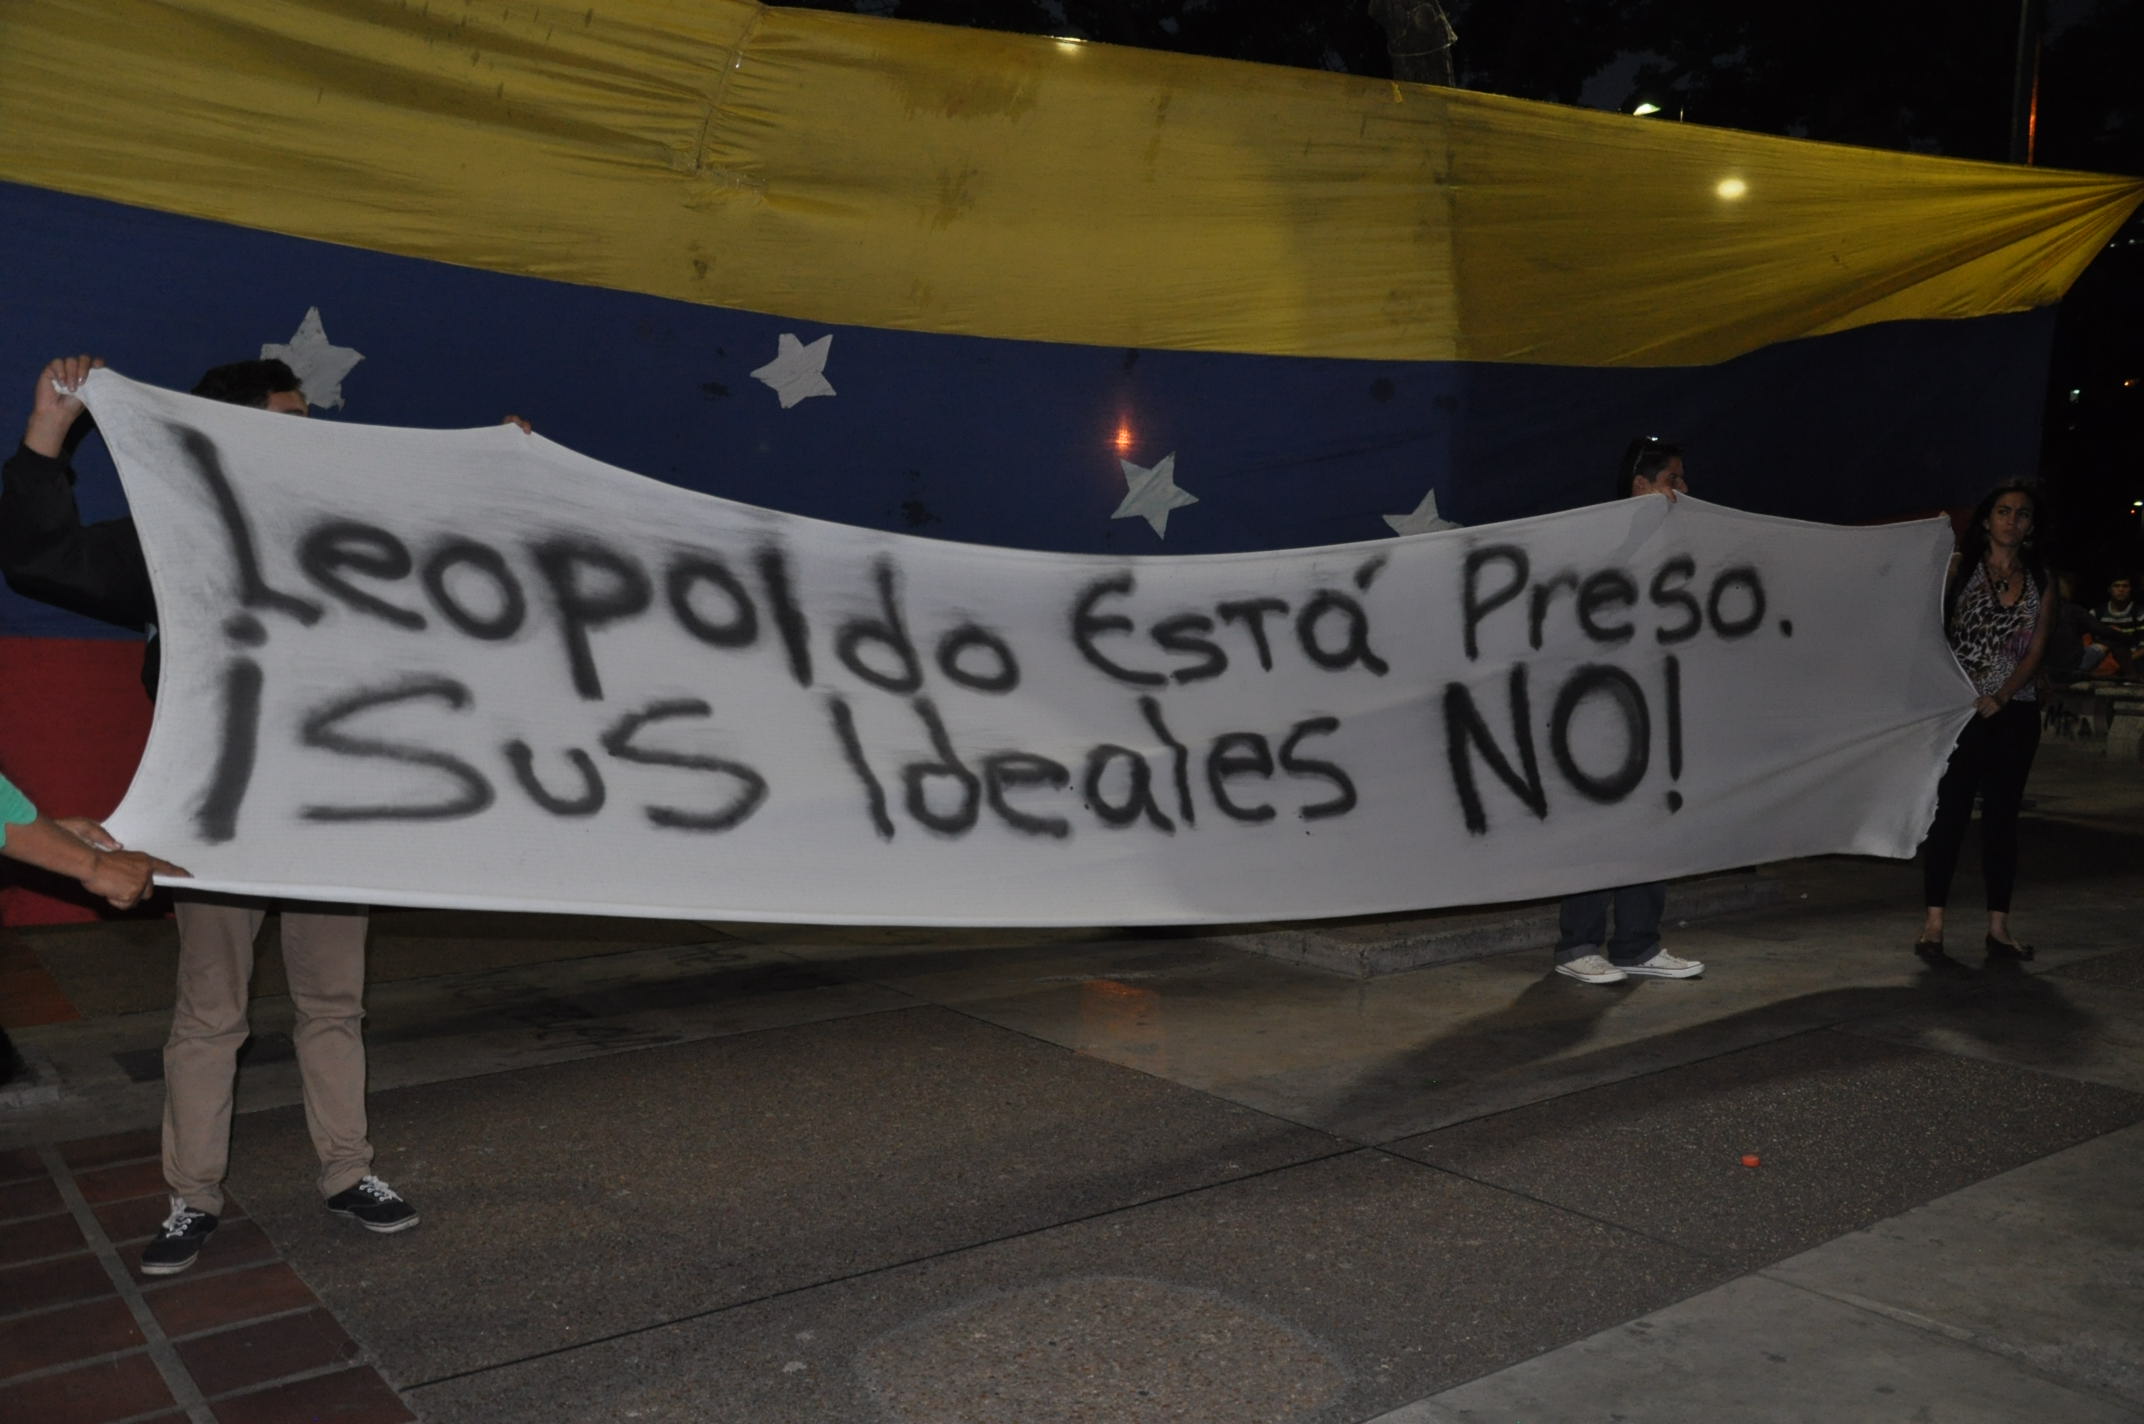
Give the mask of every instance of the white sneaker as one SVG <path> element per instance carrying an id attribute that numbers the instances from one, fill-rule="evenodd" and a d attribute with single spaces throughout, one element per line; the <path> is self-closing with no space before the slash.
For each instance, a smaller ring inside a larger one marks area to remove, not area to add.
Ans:
<path id="1" fill-rule="evenodd" d="M 1616 966 L 1598 953 L 1580 956 L 1554 965 L 1555 972 L 1587 983 L 1606 984 L 1621 982 L 1627 977 L 1626 970 Z"/>
<path id="2" fill-rule="evenodd" d="M 1700 976 L 1706 967 L 1702 962 L 1680 958 L 1661 948 L 1648 961 L 1620 966 L 1621 972 L 1628 975 L 1669 978 L 1686 978 Z"/>

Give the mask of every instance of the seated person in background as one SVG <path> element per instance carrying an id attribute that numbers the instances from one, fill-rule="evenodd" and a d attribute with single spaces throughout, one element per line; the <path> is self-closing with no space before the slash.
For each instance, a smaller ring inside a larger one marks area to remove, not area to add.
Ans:
<path id="1" fill-rule="evenodd" d="M 2068 573 L 2057 574 L 2058 600 L 2043 669 L 2048 681 L 2059 686 L 2129 669 L 2133 643 L 2074 601 L 2074 578 Z"/>
<path id="2" fill-rule="evenodd" d="M 2107 600 L 2094 613 L 2095 618 L 2122 642 L 2116 651 L 2122 677 L 2135 676 L 2134 651 L 2139 640 L 2144 638 L 2144 613 L 2133 600 L 2133 582 L 2129 574 L 2119 572 L 2110 580 Z"/>

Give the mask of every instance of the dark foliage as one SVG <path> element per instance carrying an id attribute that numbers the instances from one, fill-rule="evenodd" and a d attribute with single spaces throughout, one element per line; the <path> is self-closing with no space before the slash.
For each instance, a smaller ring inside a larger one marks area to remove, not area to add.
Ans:
<path id="1" fill-rule="evenodd" d="M 777 0 L 786 5 L 1027 34 L 1049 35 L 1212 57 L 1383 76 L 1391 73 L 1384 33 L 1371 17 L 1366 0 L 1314 0 L 1310 3 L 1283 3 L 1277 0 L 1041 0 Z"/>
<path id="2" fill-rule="evenodd" d="M 2008 157 L 2019 9 L 2007 0 L 1804 0 L 1792 5 L 1721 4 L 1719 0 L 1445 0 L 1458 41 L 1451 53 L 1457 83 L 1488 92 L 1575 104 L 1596 76 L 1631 72 L 1627 93 L 1594 95 L 1626 109 L 1645 98 L 1691 121 L 1798 137 L 1985 159 Z M 1391 78 L 1394 62 L 1381 16 L 1409 15 L 1419 27 L 1435 27 L 1429 0 L 779 0 L 781 4 L 1020 33 L 1055 35 L 1161 50 Z M 2094 0 L 2079 19 L 2057 30 L 2042 56 L 2040 163 L 2144 174 L 2144 7 L 2133 0 Z"/>

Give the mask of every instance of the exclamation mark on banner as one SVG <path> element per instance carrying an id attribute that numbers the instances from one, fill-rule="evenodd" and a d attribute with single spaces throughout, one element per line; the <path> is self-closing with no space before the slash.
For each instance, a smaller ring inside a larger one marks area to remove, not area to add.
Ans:
<path id="1" fill-rule="evenodd" d="M 1669 772 L 1671 780 L 1679 779 L 1683 767 L 1680 662 L 1673 654 L 1665 658 L 1666 692 L 1666 729 Z M 1665 796 L 1670 813 L 1681 810 L 1684 800 L 1679 790 L 1671 788 Z"/>
<path id="2" fill-rule="evenodd" d="M 197 832 L 206 843 L 222 844 L 234 839 L 239 811 L 246 797 L 256 760 L 264 678 L 260 663 L 250 657 L 232 657 L 225 668 L 221 743 L 209 783 L 194 813 Z M 240 614 L 228 621 L 227 630 L 240 645 L 257 645 L 264 633 L 252 615 Z"/>

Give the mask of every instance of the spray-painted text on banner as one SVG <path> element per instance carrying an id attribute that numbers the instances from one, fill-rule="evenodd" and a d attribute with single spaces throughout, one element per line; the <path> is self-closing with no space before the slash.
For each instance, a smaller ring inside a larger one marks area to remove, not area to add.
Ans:
<path id="1" fill-rule="evenodd" d="M 1651 496 L 1521 522 L 1362 544 L 1247 555 L 1112 560 L 960 545 L 831 525 L 693 494 L 602 465 L 511 427 L 437 433 L 303 421 L 177 396 L 100 372 L 86 392 L 123 474 L 155 579 L 166 669 L 149 750 L 113 828 L 221 890 L 364 902 L 829 922 L 1115 924 L 1304 919 L 1524 898 L 1833 851 L 1908 856 L 1926 825 L 1942 760 L 1971 702 L 1934 616 L 1948 533 L 1940 523 L 1837 529 Z"/>

